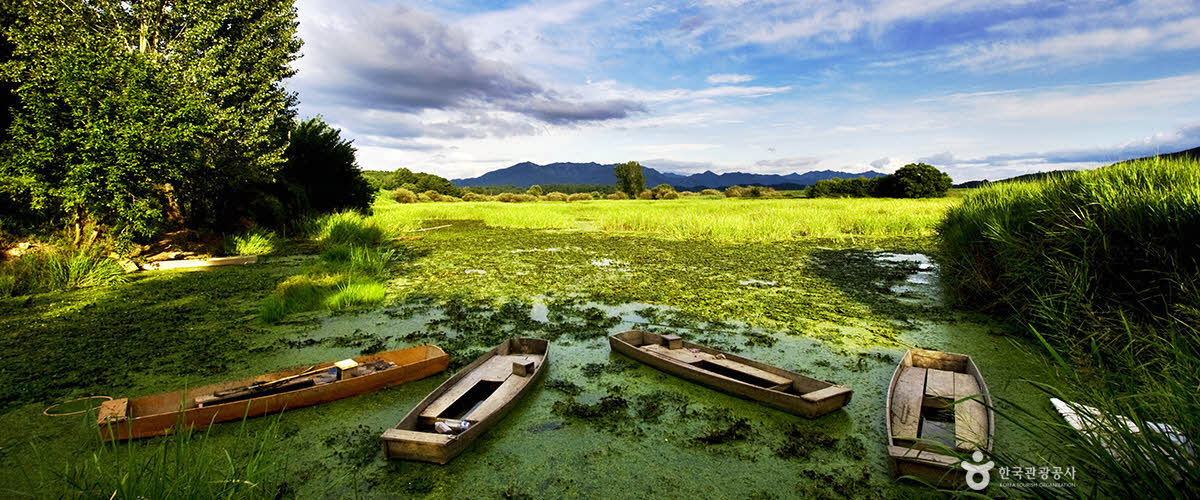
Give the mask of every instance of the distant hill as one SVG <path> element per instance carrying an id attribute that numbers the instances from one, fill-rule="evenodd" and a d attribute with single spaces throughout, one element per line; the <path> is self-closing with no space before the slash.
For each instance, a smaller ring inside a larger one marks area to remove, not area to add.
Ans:
<path id="1" fill-rule="evenodd" d="M 537 184 L 616 184 L 616 179 L 612 171 L 615 164 L 581 163 L 564 162 L 541 165 L 530 162 L 523 162 L 506 168 L 495 170 L 474 178 L 452 180 L 460 187 L 509 185 L 526 187 Z M 664 183 L 679 189 L 723 188 L 735 185 L 751 185 L 797 187 L 811 185 L 820 180 L 833 178 L 878 177 L 887 175 L 879 172 L 851 173 L 827 170 L 782 175 L 733 172 L 720 174 L 709 171 L 697 174 L 684 174 L 669 172 L 663 172 L 645 166 L 643 172 L 647 188 Z"/>

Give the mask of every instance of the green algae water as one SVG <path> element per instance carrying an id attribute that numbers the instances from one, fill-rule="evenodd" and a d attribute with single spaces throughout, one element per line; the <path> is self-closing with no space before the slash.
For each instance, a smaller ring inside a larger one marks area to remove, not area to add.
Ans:
<path id="1" fill-rule="evenodd" d="M 270 437 L 270 473 L 253 494 L 266 497 L 350 498 L 630 497 L 911 497 L 928 491 L 896 482 L 888 473 L 885 446 L 885 399 L 889 379 L 905 348 L 913 346 L 972 354 L 995 397 L 1036 404 L 1023 379 L 1047 380 L 1042 363 L 1029 346 L 984 317 L 953 312 L 942 303 L 935 266 L 914 242 L 858 248 L 796 244 L 722 245 L 554 231 L 499 229 L 453 220 L 454 227 L 402 245 L 403 260 L 393 269 L 391 305 L 376 310 L 349 314 L 305 313 L 271 328 L 253 322 L 253 306 L 296 266 L 283 259 L 258 268 L 166 275 L 107 293 L 146 293 L 154 283 L 203 289 L 222 310 L 214 311 L 187 297 L 158 297 L 159 313 L 176 315 L 181 324 L 158 323 L 159 335 L 196 336 L 186 344 L 163 342 L 137 351 L 121 342 L 120 334 L 154 338 L 128 322 L 106 342 L 134 362 L 102 367 L 55 351 L 42 354 L 69 372 L 64 385 L 43 379 L 54 374 L 9 369 L 3 377 L 64 397 L 94 393 L 134 396 L 424 343 L 440 344 L 453 357 L 450 371 L 390 389 L 268 417 L 217 425 L 202 433 L 196 452 L 239 457 L 261 436 Z M 552 341 L 544 380 L 506 418 L 448 465 L 383 461 L 379 436 L 455 370 L 503 339 L 514 336 L 542 337 Z M 684 381 L 610 352 L 606 336 L 632 327 L 675 333 L 693 341 L 853 388 L 853 400 L 843 409 L 812 421 Z M 85 460 L 121 460 L 131 448 L 101 449 L 90 415 L 50 418 L 39 414 L 50 402 L 32 396 L 10 397 L 0 420 L 0 467 L 6 496 L 56 496 L 69 490 L 63 471 Z M 68 323 L 120 321 L 121 309 L 84 290 L 29 304 L 4 304 L 9 349 L 22 334 L 50 343 L 72 331 Z M 1026 449 L 1030 439 L 1003 419 L 996 419 L 996 450 Z M 157 438 L 131 444 L 134 450 L 155 447 Z M 142 356 L 160 356 L 164 363 L 146 363 Z M 51 344 L 23 348 L 53 350 Z"/>

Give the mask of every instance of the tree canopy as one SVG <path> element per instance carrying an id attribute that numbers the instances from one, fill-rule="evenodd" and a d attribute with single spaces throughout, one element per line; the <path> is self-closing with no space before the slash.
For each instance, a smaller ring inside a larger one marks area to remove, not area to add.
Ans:
<path id="1" fill-rule="evenodd" d="M 299 212 L 327 212 L 345 209 L 369 210 L 375 191 L 363 176 L 356 162 L 355 149 L 351 142 L 342 138 L 339 130 L 331 127 L 318 117 L 295 123 L 291 127 L 289 143 L 285 153 L 286 162 L 280 173 L 281 179 L 297 199 L 294 204 Z"/>
<path id="2" fill-rule="evenodd" d="M 618 189 L 632 197 L 638 196 L 645 188 L 645 180 L 641 165 L 635 161 L 632 161 L 614 166 L 614 174 L 617 180 Z"/>
<path id="3" fill-rule="evenodd" d="M 4 80 L 16 83 L 18 100 L 0 164 L 0 177 L 9 178 L 9 198 L 22 199 L 46 221 L 61 224 L 96 222 L 125 238 L 150 237 L 168 220 L 200 227 L 223 220 L 261 185 L 273 182 L 282 161 L 295 99 L 281 83 L 295 72 L 290 66 L 298 50 L 296 13 L 291 0 L 234 0 L 216 3 L 202 0 L 170 0 L 139 2 L 65 0 L 58 2 L 22 0 L 10 7 L 17 16 L 7 33 L 14 55 L 3 67 Z"/>
<path id="4" fill-rule="evenodd" d="M 887 177 L 880 179 L 877 188 L 881 196 L 900 198 L 914 198 L 937 197 L 945 196 L 952 183 L 951 177 L 933 166 L 922 163 L 905 165 Z"/>

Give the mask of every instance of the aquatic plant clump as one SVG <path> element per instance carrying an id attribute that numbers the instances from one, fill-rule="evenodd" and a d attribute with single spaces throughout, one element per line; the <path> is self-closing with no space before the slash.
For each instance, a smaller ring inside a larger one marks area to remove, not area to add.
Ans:
<path id="1" fill-rule="evenodd" d="M 23 295 L 58 290 L 93 287 L 125 282 L 127 278 L 124 268 L 116 261 L 93 248 L 81 248 L 70 247 L 37 249 L 8 262 L 0 262 L 0 297 L 12 295 Z"/>

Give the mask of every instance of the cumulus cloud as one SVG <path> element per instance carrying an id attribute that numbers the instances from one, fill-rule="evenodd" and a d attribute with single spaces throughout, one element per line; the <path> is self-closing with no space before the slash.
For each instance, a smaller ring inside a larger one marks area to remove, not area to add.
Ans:
<path id="1" fill-rule="evenodd" d="M 893 161 L 893 159 L 889 157 L 884 157 L 870 162 L 871 167 L 879 170 L 886 169 Z"/>
<path id="2" fill-rule="evenodd" d="M 709 75 L 706 79 L 709 84 L 732 84 L 748 82 L 755 79 L 755 76 L 746 74 L 725 73 L 723 74 L 715 74 Z"/>

